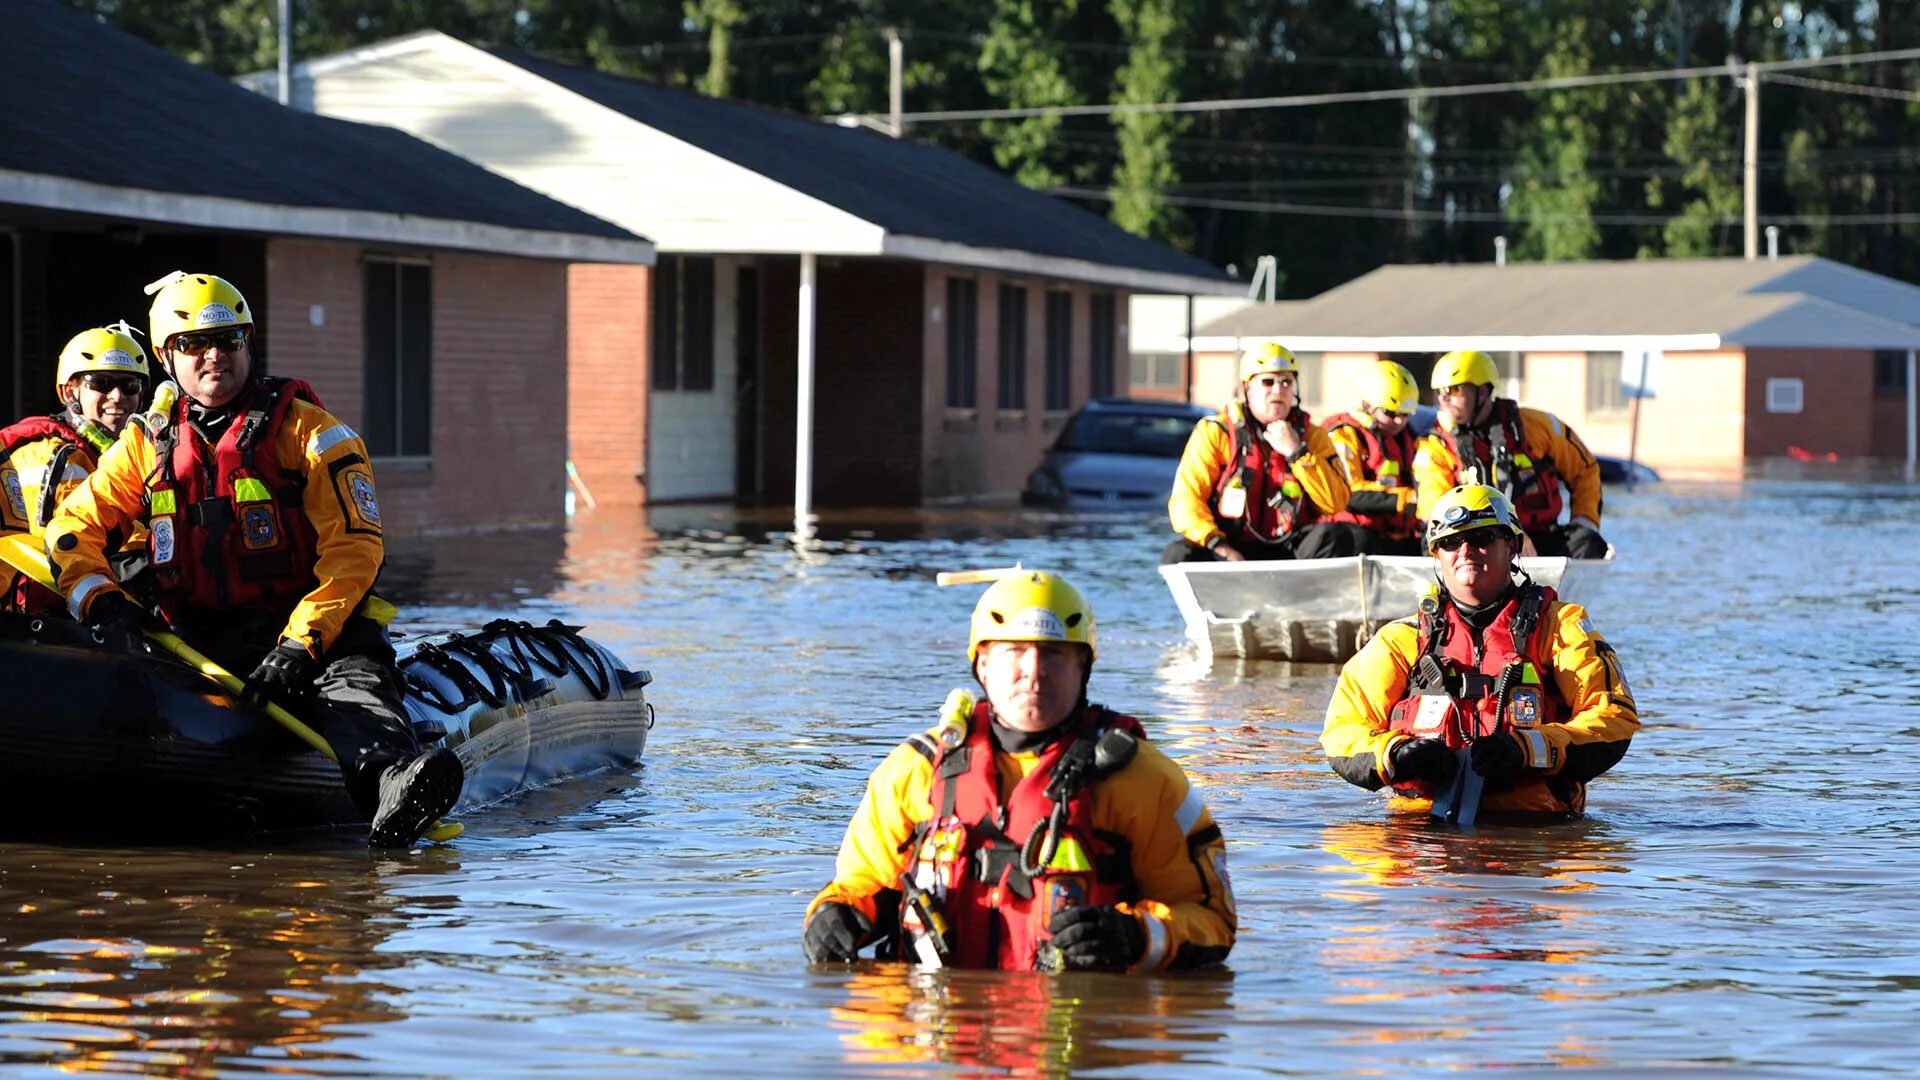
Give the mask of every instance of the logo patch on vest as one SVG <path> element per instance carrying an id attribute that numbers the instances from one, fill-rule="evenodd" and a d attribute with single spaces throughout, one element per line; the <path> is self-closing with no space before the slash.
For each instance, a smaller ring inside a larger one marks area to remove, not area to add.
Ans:
<path id="1" fill-rule="evenodd" d="M 1413 729 L 1418 732 L 1436 732 L 1442 730 L 1450 707 L 1452 703 L 1450 698 L 1443 694 L 1428 694 L 1420 696 L 1420 702 L 1413 724 Z"/>
<path id="2" fill-rule="evenodd" d="M 244 543 L 249 550 L 258 550 L 278 546 L 277 516 L 271 503 L 252 503 L 243 506 L 241 515 Z"/>
<path id="3" fill-rule="evenodd" d="M 345 475 L 350 497 L 361 518 L 368 523 L 378 525 L 381 519 L 375 491 L 371 477 L 362 471 L 353 471 Z"/>
<path id="4" fill-rule="evenodd" d="M 1524 687 L 1514 690 L 1511 701 L 1510 720 L 1513 725 L 1526 727 L 1539 726 L 1540 704 L 1539 690 Z"/>
<path id="5" fill-rule="evenodd" d="M 204 306 L 195 314 L 195 326 L 199 328 L 233 325 L 240 321 L 235 311 L 225 304 L 214 302 Z"/>
<path id="6" fill-rule="evenodd" d="M 1035 607 L 1017 613 L 1009 620 L 1009 630 L 1016 639 L 1066 641 L 1067 637 L 1064 625 L 1058 615 L 1048 609 Z"/>
<path id="7" fill-rule="evenodd" d="M 171 516 L 153 518 L 151 524 L 151 542 L 152 560 L 156 565 L 172 563 L 175 553 L 175 534 L 174 521 Z"/>

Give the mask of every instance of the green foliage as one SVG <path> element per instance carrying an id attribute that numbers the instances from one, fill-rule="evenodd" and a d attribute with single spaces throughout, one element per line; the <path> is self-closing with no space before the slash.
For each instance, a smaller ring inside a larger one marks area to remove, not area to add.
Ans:
<path id="1" fill-rule="evenodd" d="M 1058 43 L 1076 11 L 1078 0 L 995 0 L 987 32 L 980 43 L 978 65 L 985 88 L 1001 107 L 1015 108 L 1076 104 L 1080 100 L 1064 51 Z M 1046 190 L 1066 183 L 1070 168 L 1056 138 L 1063 122 L 1056 115 L 985 122 L 983 130 L 992 145 L 995 162 L 1025 185 Z"/>
<path id="2" fill-rule="evenodd" d="M 1172 160 L 1173 141 L 1183 125 L 1176 113 L 1132 111 L 1115 114 L 1113 123 L 1119 134 L 1120 159 L 1110 186 L 1112 220 L 1129 231 L 1156 239 L 1179 241 L 1186 229 L 1185 216 L 1165 202 L 1164 196 L 1180 179 Z M 1179 0 L 1111 0 L 1110 8 L 1128 46 L 1127 60 L 1119 73 L 1113 101 L 1122 105 L 1177 101 L 1176 83 L 1180 21 Z"/>

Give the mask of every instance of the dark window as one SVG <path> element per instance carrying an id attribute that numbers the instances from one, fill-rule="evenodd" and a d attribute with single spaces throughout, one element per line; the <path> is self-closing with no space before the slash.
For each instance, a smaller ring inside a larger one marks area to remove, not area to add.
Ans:
<path id="1" fill-rule="evenodd" d="M 949 408 L 975 408 L 977 403 L 977 284 L 973 279 L 949 278 L 947 282 L 946 348 L 947 385 L 946 403 Z"/>
<path id="2" fill-rule="evenodd" d="M 1113 396 L 1115 392 L 1115 363 L 1116 353 L 1115 296 L 1110 293 L 1099 293 L 1091 296 L 1089 325 L 1090 361 L 1090 397 L 1097 398 Z"/>
<path id="3" fill-rule="evenodd" d="M 706 257 L 661 255 L 653 272 L 654 323 L 653 328 L 652 388 L 662 390 L 709 391 L 714 390 L 714 260 Z"/>
<path id="4" fill-rule="evenodd" d="M 998 384 L 996 404 L 1000 410 L 1023 410 L 1026 404 L 1027 290 L 1020 286 L 1000 285 L 998 293 L 998 355 L 997 362 Z"/>
<path id="5" fill-rule="evenodd" d="M 1876 397 L 1905 397 L 1907 390 L 1907 352 L 1903 350 L 1876 350 L 1874 354 L 1874 389 Z"/>
<path id="6" fill-rule="evenodd" d="M 1071 292 L 1054 291 L 1047 294 L 1045 328 L 1046 341 L 1045 362 L 1045 408 L 1050 411 L 1065 411 L 1071 406 L 1071 329 L 1073 300 Z"/>
<path id="7" fill-rule="evenodd" d="M 423 264 L 371 258 L 365 263 L 364 339 L 365 345 L 365 411 L 362 434 L 371 454 L 376 457 L 425 457 L 431 453 L 431 267 Z"/>

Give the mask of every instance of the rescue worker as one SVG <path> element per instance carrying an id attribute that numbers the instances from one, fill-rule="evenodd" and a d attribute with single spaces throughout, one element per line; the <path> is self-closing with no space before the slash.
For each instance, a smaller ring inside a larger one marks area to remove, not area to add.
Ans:
<path id="1" fill-rule="evenodd" d="M 1291 351 L 1271 341 L 1246 351 L 1240 361 L 1238 395 L 1215 416 L 1199 420 L 1184 450 L 1168 506 L 1172 528 L 1180 536 L 1163 551 L 1161 563 L 1321 558 L 1353 555 L 1352 537 L 1327 519 L 1347 507 L 1350 486 L 1324 430 L 1298 407 L 1299 366 Z"/>
<path id="2" fill-rule="evenodd" d="M 1413 466 L 1419 490 L 1419 516 L 1430 521 L 1435 500 L 1458 484 L 1483 483 L 1498 488 L 1508 497 L 1534 549 L 1527 554 L 1604 559 L 1608 546 L 1600 533 L 1602 499 L 1600 471 L 1596 460 L 1577 434 L 1553 415 L 1496 396 L 1497 367 L 1491 357 L 1480 351 L 1455 351 L 1442 356 L 1433 369 L 1431 385 L 1439 393 L 1440 424 L 1422 440 Z M 1563 525 L 1558 520 L 1563 508 L 1570 509 L 1570 520 Z"/>
<path id="3" fill-rule="evenodd" d="M 1094 614 L 1076 588 L 1055 574 L 1022 569 L 998 580 L 983 594 L 973 613 L 967 654 L 986 701 L 956 689 L 940 724 L 898 746 L 874 772 L 841 844 L 834 878 L 808 906 L 803 935 L 805 954 L 815 963 L 850 961 L 870 943 L 882 958 L 916 959 L 924 965 L 1006 969 L 1153 971 L 1214 965 L 1226 959 L 1238 926 L 1221 833 L 1184 771 L 1147 741 L 1136 719 L 1087 702 L 1086 686 L 1096 656 Z"/>
<path id="4" fill-rule="evenodd" d="M 1357 411 L 1328 418 L 1324 427 L 1345 468 L 1352 491 L 1346 508 L 1332 518 L 1350 533 L 1356 550 L 1361 554 L 1422 555 L 1412 466 L 1417 442 L 1408 425 L 1418 405 L 1419 388 L 1412 374 L 1395 361 L 1378 361 L 1363 380 Z"/>
<path id="5" fill-rule="evenodd" d="M 51 415 L 29 417 L 0 430 L 0 531 L 43 535 L 61 500 L 79 485 L 95 467 L 98 458 L 141 407 L 149 380 L 148 357 L 125 322 L 87 330 L 71 338 L 58 356 L 55 390 L 62 407 Z M 44 615 L 65 610 L 61 598 L 23 574 L 15 573 L 0 608 Z"/>
<path id="6" fill-rule="evenodd" d="M 151 285 L 150 342 L 183 393 L 164 425 L 131 427 L 60 509 L 47 531 L 49 555 L 75 618 L 136 636 L 153 617 L 117 586 L 106 566 L 107 536 L 143 524 L 149 529 L 155 607 L 165 623 L 217 662 L 247 676 L 244 699 L 256 705 L 272 700 L 303 713 L 337 753 L 348 793 L 371 822 L 371 845 L 407 846 L 456 802 L 464 779 L 459 759 L 443 747 L 422 755 L 402 705 L 392 646 L 383 625 L 365 613 L 384 555 L 380 516 L 366 447 L 356 432 L 323 409 L 306 382 L 265 376 L 251 354 L 252 310 L 237 288 L 217 276 L 176 273 Z"/>
<path id="7" fill-rule="evenodd" d="M 1422 603 L 1419 614 L 1384 626 L 1343 668 L 1326 715 L 1321 741 L 1335 773 L 1369 791 L 1388 785 L 1417 806 L 1450 788 L 1460 767 L 1471 767 L 1485 782 L 1481 811 L 1574 817 L 1584 812 L 1587 784 L 1621 760 L 1639 723 L 1634 699 L 1613 648 L 1594 630 L 1583 607 L 1558 600 L 1554 590 L 1514 576 L 1523 534 L 1510 502 L 1493 487 L 1473 484 L 1458 486 L 1436 501 L 1426 534 L 1440 587 Z"/>

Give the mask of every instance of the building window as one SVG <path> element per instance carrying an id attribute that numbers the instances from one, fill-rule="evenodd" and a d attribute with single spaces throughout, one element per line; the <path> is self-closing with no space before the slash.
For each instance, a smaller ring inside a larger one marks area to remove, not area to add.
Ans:
<path id="1" fill-rule="evenodd" d="M 974 279 L 949 277 L 947 283 L 946 359 L 947 371 L 946 405 L 950 408 L 971 409 L 977 406 L 977 283 Z"/>
<path id="2" fill-rule="evenodd" d="M 1098 293 L 1091 296 L 1089 329 L 1090 355 L 1090 396 L 1094 398 L 1111 397 L 1115 392 L 1115 296 L 1110 293 Z"/>
<path id="3" fill-rule="evenodd" d="M 1623 357 L 1621 352 L 1588 352 L 1587 357 L 1587 391 L 1586 410 L 1589 415 L 1620 412 L 1626 410 L 1627 402 L 1623 381 Z"/>
<path id="4" fill-rule="evenodd" d="M 1904 398 L 1907 393 L 1907 352 L 1903 350 L 1876 350 L 1874 354 L 1874 392 L 1876 397 L 1891 398 Z"/>
<path id="5" fill-rule="evenodd" d="M 998 351 L 997 364 L 998 382 L 996 407 L 1005 411 L 1023 410 L 1026 406 L 1027 290 L 1023 287 L 1002 284 L 998 291 Z"/>
<path id="6" fill-rule="evenodd" d="M 1802 413 L 1804 406 L 1803 381 L 1799 378 L 1769 378 L 1766 382 L 1766 408 L 1769 413 Z"/>
<path id="7" fill-rule="evenodd" d="M 1046 296 L 1045 339 L 1045 408 L 1049 411 L 1065 411 L 1071 407 L 1071 333 L 1073 298 L 1071 292 L 1051 291 Z"/>
<path id="8" fill-rule="evenodd" d="M 652 273 L 653 320 L 652 388 L 659 390 L 712 391 L 714 387 L 714 259 L 707 257 L 660 255 Z"/>
<path id="9" fill-rule="evenodd" d="M 1181 389 L 1185 387 L 1184 369 L 1185 355 L 1178 353 L 1135 353 L 1130 357 L 1131 365 L 1130 386 L 1135 389 Z"/>
<path id="10" fill-rule="evenodd" d="M 377 458 L 428 457 L 431 451 L 431 266 L 422 262 L 370 258 L 364 264 L 364 414 L 362 434 L 370 454 Z"/>

